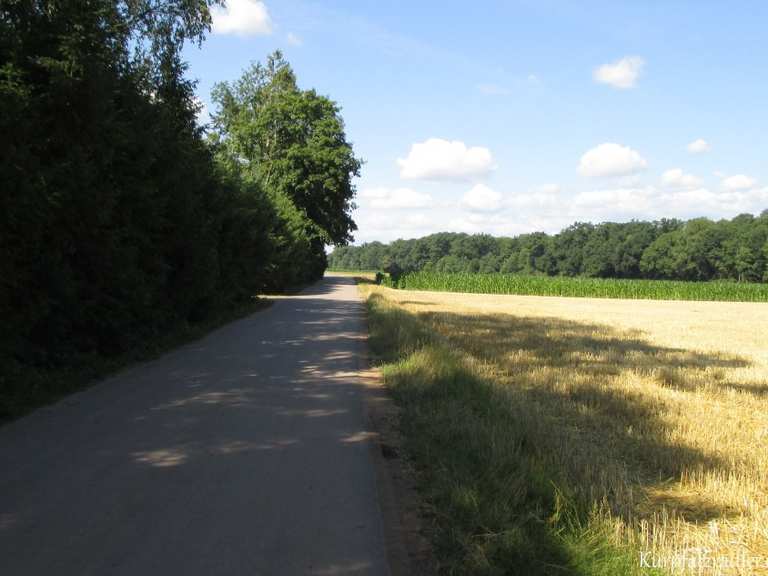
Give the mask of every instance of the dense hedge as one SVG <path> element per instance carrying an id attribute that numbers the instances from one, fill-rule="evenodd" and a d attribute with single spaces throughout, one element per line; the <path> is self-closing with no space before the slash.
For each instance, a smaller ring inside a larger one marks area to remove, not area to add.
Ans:
<path id="1" fill-rule="evenodd" d="M 180 52 L 185 40 L 200 41 L 211 22 L 207 4 L 177 0 L 22 0 L 0 3 L 0 318 L 0 414 L 11 410 L 4 392 L 21 387 L 26 373 L 74 368 L 97 358 L 114 357 L 177 326 L 204 322 L 267 289 L 277 290 L 317 279 L 325 269 L 325 229 L 307 215 L 308 210 L 255 176 L 227 149 L 227 134 L 206 133 L 197 125 L 193 84 L 185 78 Z M 353 224 L 343 201 L 337 208 L 334 240 L 345 241 Z M 252 156 L 249 166 L 257 165 L 261 158 Z M 334 214 L 323 213 L 325 226 Z M 301 95 L 295 85 L 285 90 Z"/>

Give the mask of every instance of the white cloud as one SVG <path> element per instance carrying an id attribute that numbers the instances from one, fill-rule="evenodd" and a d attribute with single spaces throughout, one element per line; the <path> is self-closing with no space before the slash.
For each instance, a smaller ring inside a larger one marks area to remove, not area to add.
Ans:
<path id="1" fill-rule="evenodd" d="M 714 218 L 730 218 L 741 213 L 759 214 L 768 204 L 768 187 L 734 190 L 699 188 L 670 188 L 659 185 L 639 186 L 623 186 L 585 191 L 575 195 L 566 194 L 553 184 L 534 188 L 523 193 L 502 197 L 498 210 L 482 211 L 469 209 L 465 203 L 434 203 L 429 210 L 377 210 L 364 203 L 354 216 L 360 228 L 356 241 L 377 240 L 387 241 L 399 238 L 414 238 L 441 231 L 458 231 L 499 235 L 511 235 L 536 231 L 557 232 L 576 222 L 628 221 L 632 219 L 653 220 L 663 218 L 677 218 L 686 219 L 703 216 Z M 386 197 L 388 189 L 372 189 L 367 196 Z"/>
<path id="2" fill-rule="evenodd" d="M 571 224 L 571 220 L 566 220 L 556 215 L 547 215 L 543 217 L 533 214 L 527 215 L 523 218 L 514 218 L 505 213 L 471 213 L 452 218 L 435 229 L 433 225 L 433 231 L 446 231 L 463 232 L 473 234 L 479 233 L 490 234 L 497 236 L 511 236 L 539 231 L 556 232 Z"/>
<path id="3" fill-rule="evenodd" d="M 507 236 L 515 234 L 520 232 L 511 226 L 509 218 L 502 214 L 495 213 L 468 213 L 450 219 L 447 225 L 444 229 L 449 231 L 458 232 L 463 232 L 472 234 L 481 233 L 490 234 L 498 236 Z"/>
<path id="4" fill-rule="evenodd" d="M 644 67 L 645 63 L 643 59 L 637 56 L 630 56 L 621 59 L 613 63 L 603 65 L 595 69 L 593 73 L 593 77 L 596 82 L 609 85 L 619 89 L 633 88 Z"/>
<path id="5" fill-rule="evenodd" d="M 708 152 L 712 149 L 709 143 L 703 139 L 700 138 L 693 141 L 687 145 L 687 151 L 693 154 L 698 154 Z"/>
<path id="6" fill-rule="evenodd" d="M 737 191 L 714 191 L 704 188 L 699 188 L 694 190 L 680 191 L 660 191 L 659 196 L 659 202 L 661 206 L 658 212 L 663 212 L 662 216 L 667 214 L 683 218 L 706 216 L 714 218 L 731 217 L 741 213 L 759 213 L 768 201 L 768 188 Z"/>
<path id="7" fill-rule="evenodd" d="M 400 226 L 406 229 L 413 229 L 429 227 L 432 223 L 431 219 L 424 214 L 414 213 L 408 213 L 405 218 L 399 221 Z"/>
<path id="8" fill-rule="evenodd" d="M 682 169 L 677 168 L 667 170 L 662 174 L 661 181 L 663 185 L 673 188 L 682 188 L 687 189 L 699 187 L 701 184 L 701 180 L 692 174 L 684 173 Z"/>
<path id="9" fill-rule="evenodd" d="M 725 195 L 716 193 L 706 188 L 698 188 L 689 190 L 663 191 L 658 191 L 658 200 L 663 206 L 657 211 L 663 215 L 667 214 L 673 217 L 689 218 L 695 216 L 722 214 L 724 209 L 729 210 L 728 204 L 729 200 Z"/>
<path id="10" fill-rule="evenodd" d="M 418 238 L 439 231 L 446 230 L 446 220 L 437 226 L 432 218 L 422 213 L 416 212 L 397 212 L 375 211 L 368 210 L 367 212 L 361 211 L 355 215 L 355 220 L 359 227 L 358 231 L 355 235 L 355 242 L 361 242 L 377 240 L 386 242 L 400 238 Z"/>
<path id="11" fill-rule="evenodd" d="M 655 191 L 651 186 L 643 188 L 623 188 L 588 191 L 577 194 L 572 201 L 572 210 L 586 218 L 598 220 L 613 217 L 626 217 L 638 214 L 647 214 L 655 207 L 652 198 Z"/>
<path id="12" fill-rule="evenodd" d="M 267 8 L 264 2 L 256 0 L 227 0 L 225 7 L 214 6 L 211 10 L 213 32 L 218 34 L 253 35 L 269 35 L 272 31 L 272 22 Z"/>
<path id="13" fill-rule="evenodd" d="M 454 232 L 461 232 L 470 234 L 483 233 L 492 233 L 492 226 L 490 221 L 482 215 L 476 214 L 471 214 L 469 215 L 451 219 L 448 224 L 447 229 Z"/>
<path id="14" fill-rule="evenodd" d="M 492 156 L 490 150 L 484 147 L 467 147 L 462 141 L 451 141 L 435 138 L 431 138 L 423 142 L 413 144 L 406 159 L 397 159 L 400 170 L 400 176 L 405 179 L 462 180 L 486 175 L 494 168 Z"/>
<path id="15" fill-rule="evenodd" d="M 509 207 L 513 208 L 518 213 L 525 211 L 534 211 L 539 213 L 550 210 L 554 208 L 562 206 L 562 200 L 560 197 L 560 186 L 556 184 L 545 184 L 526 193 L 516 194 L 510 197 L 507 203 Z"/>
<path id="16" fill-rule="evenodd" d="M 740 174 L 724 178 L 721 183 L 724 189 L 731 191 L 743 190 L 753 188 L 757 183 L 755 179 L 745 175 Z"/>
<path id="17" fill-rule="evenodd" d="M 289 32 L 286 37 L 287 43 L 292 46 L 299 47 L 303 45 L 303 39 L 299 36 L 293 32 Z"/>
<path id="18" fill-rule="evenodd" d="M 677 217 L 685 219 L 702 216 L 714 218 L 732 217 L 740 213 L 759 213 L 768 201 L 768 188 L 737 191 L 713 191 L 706 188 L 684 189 L 671 189 L 649 186 L 645 187 L 608 189 L 584 192 L 575 196 L 572 202 L 562 206 L 562 211 L 568 214 L 570 221 L 592 221 L 613 220 L 624 221 L 632 218 L 653 219 Z"/>
<path id="19" fill-rule="evenodd" d="M 594 177 L 615 176 L 624 176 L 636 173 L 647 167 L 647 162 L 638 152 L 630 148 L 614 143 L 604 143 L 586 152 L 581 158 L 578 169 L 582 175 Z"/>
<path id="20" fill-rule="evenodd" d="M 502 195 L 498 192 L 483 184 L 477 184 L 463 195 L 461 205 L 466 208 L 473 211 L 488 212 L 496 211 L 500 209 L 502 205 Z"/>
<path id="21" fill-rule="evenodd" d="M 360 191 L 360 197 L 370 201 L 369 204 L 372 208 L 387 209 L 420 208 L 426 208 L 433 204 L 432 197 L 427 194 L 418 192 L 408 188 L 390 188 L 380 187 L 367 189 Z"/>
<path id="22" fill-rule="evenodd" d="M 633 219 L 653 220 L 663 218 L 677 218 L 686 219 L 703 216 L 713 218 L 732 217 L 741 213 L 759 213 L 768 203 L 768 188 L 729 192 L 709 190 L 705 188 L 687 189 L 670 189 L 654 186 L 640 186 L 591 190 L 567 197 L 559 193 L 546 193 L 537 188 L 528 193 L 513 196 L 506 204 L 507 210 L 489 213 L 475 213 L 447 219 L 449 229 L 497 234 L 505 234 L 538 231 L 556 232 L 577 221 L 590 222 L 616 221 L 623 222 Z M 447 228 L 444 224 L 437 227 L 442 230 Z"/>

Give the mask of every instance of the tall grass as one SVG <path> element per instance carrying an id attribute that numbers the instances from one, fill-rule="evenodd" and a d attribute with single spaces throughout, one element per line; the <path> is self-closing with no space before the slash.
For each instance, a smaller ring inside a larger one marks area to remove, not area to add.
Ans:
<path id="1" fill-rule="evenodd" d="M 389 281 L 390 286 L 403 289 L 494 294 L 504 294 L 631 299 L 725 301 L 768 302 L 768 284 L 756 283 L 740 283 L 723 281 L 699 282 L 670 281 L 666 280 L 612 279 L 573 277 L 528 276 L 500 274 L 443 273 L 425 272 L 406 273 L 395 282 Z"/>

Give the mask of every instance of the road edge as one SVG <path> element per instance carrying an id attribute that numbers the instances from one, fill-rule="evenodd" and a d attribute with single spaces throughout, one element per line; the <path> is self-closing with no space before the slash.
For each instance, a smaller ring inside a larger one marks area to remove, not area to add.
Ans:
<path id="1" fill-rule="evenodd" d="M 408 465 L 399 428 L 399 409 L 389 394 L 380 371 L 372 365 L 368 339 L 369 335 L 368 322 L 364 301 L 361 296 L 360 304 L 363 309 L 366 332 L 358 367 L 360 380 L 365 391 L 364 398 L 367 424 L 372 433 L 369 445 L 375 468 L 377 491 L 381 513 L 387 559 L 391 576 L 429 576 L 437 574 L 437 565 L 430 542 L 425 535 L 421 500 L 416 490 L 415 471 Z"/>

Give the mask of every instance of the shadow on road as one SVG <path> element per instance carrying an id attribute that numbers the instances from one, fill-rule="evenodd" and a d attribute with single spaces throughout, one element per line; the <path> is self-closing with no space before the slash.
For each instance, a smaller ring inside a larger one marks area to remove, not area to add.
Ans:
<path id="1" fill-rule="evenodd" d="M 330 277 L 294 296 L 275 297 L 272 307 L 222 328 L 155 361 L 140 365 L 51 407 L 43 409 L 0 430 L 0 557 L 11 560 L 10 573 L 41 574 L 125 573 L 386 574 L 386 561 L 359 372 L 366 337 L 363 310 L 352 279 Z"/>

